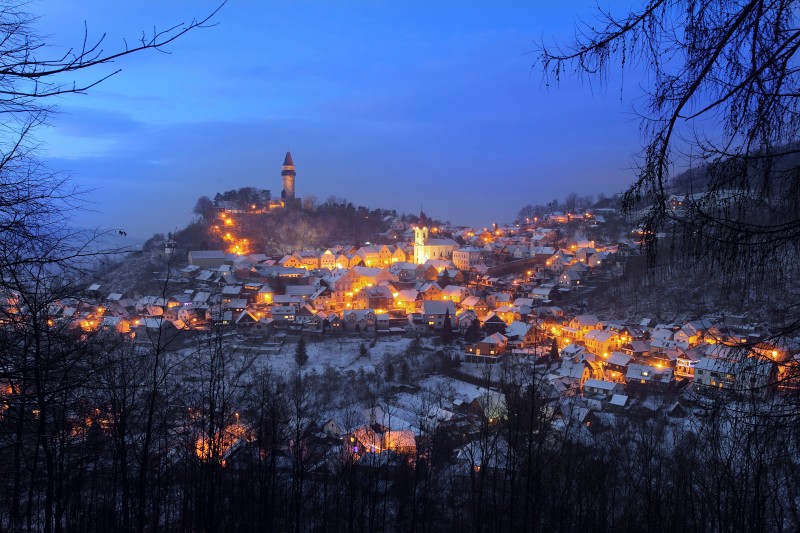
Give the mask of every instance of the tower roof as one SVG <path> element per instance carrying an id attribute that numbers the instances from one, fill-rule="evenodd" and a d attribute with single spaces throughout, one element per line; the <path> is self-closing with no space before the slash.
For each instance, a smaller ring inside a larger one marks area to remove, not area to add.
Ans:
<path id="1" fill-rule="evenodd" d="M 296 174 L 294 164 L 292 158 L 291 153 L 287 151 L 282 167 L 281 176 L 290 176 L 294 177 Z"/>

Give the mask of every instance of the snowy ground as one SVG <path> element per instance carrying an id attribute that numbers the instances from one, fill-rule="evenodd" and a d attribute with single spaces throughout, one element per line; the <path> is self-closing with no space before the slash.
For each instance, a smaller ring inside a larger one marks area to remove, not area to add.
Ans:
<path id="1" fill-rule="evenodd" d="M 379 338 L 374 347 L 369 347 L 373 339 L 345 338 L 320 341 L 307 340 L 308 363 L 303 368 L 303 373 L 314 372 L 320 373 L 328 367 L 340 372 L 363 369 L 368 372 L 381 368 L 387 355 L 392 356 L 398 355 L 404 351 L 410 342 L 408 338 Z M 296 368 L 295 356 L 296 342 L 285 342 L 278 353 L 260 353 L 255 364 L 260 368 L 269 367 L 274 371 L 282 374 L 293 372 Z M 360 357 L 360 347 L 363 343 L 369 349 L 365 357 Z"/>
<path id="2" fill-rule="evenodd" d="M 410 355 L 408 349 L 413 339 L 402 337 L 379 338 L 372 347 L 373 338 L 344 337 L 321 340 L 307 339 L 308 362 L 303 366 L 302 373 L 311 378 L 315 389 L 320 395 L 317 416 L 320 422 L 330 419 L 362 419 L 366 411 L 376 406 L 391 414 L 394 428 L 405 424 L 416 431 L 420 430 L 422 424 L 435 424 L 449 419 L 460 405 L 469 403 L 488 392 L 486 388 L 460 380 L 455 376 L 438 374 L 434 370 L 441 367 L 441 358 L 435 353 L 442 347 L 433 345 L 431 339 L 422 339 L 420 348 Z M 294 375 L 298 368 L 295 360 L 296 340 L 285 340 L 279 351 L 261 341 L 248 344 L 247 339 L 232 335 L 223 340 L 226 372 L 240 375 L 244 382 L 262 370 L 269 370 L 272 375 L 287 377 Z M 187 343 L 187 347 L 177 352 L 171 352 L 172 364 L 180 368 L 187 384 L 202 380 L 208 375 L 212 348 L 205 349 L 198 343 Z M 395 378 L 387 381 L 386 366 L 389 360 L 394 366 Z M 402 364 L 412 367 L 405 380 L 400 378 Z M 360 355 L 362 344 L 368 349 L 365 356 Z"/>

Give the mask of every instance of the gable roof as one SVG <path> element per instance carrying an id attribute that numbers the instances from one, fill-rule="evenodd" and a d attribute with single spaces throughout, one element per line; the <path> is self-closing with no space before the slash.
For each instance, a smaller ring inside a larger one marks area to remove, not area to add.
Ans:
<path id="1" fill-rule="evenodd" d="M 427 300 L 422 301 L 422 314 L 444 315 L 448 310 L 451 317 L 455 319 L 455 307 L 453 301 Z"/>

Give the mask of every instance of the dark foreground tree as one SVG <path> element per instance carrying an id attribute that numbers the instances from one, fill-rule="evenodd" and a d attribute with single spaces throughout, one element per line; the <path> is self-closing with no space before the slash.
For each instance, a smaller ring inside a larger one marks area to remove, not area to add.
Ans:
<path id="1" fill-rule="evenodd" d="M 151 409 L 140 409 L 148 363 L 144 354 L 131 352 L 128 346 L 99 346 L 92 321 L 80 325 L 50 315 L 67 298 L 79 305 L 80 275 L 94 264 L 98 247 L 91 242 L 100 232 L 69 233 L 70 213 L 81 204 L 80 192 L 65 178 L 40 163 L 32 133 L 47 120 L 58 96 L 83 93 L 119 70 L 102 67 L 131 54 L 150 49 L 159 50 L 189 31 L 203 26 L 211 17 L 143 34 L 139 40 L 110 49 L 103 36 L 95 39 L 83 32 L 76 47 L 60 53 L 35 32 L 36 17 L 27 11 L 35 4 L 10 0 L 0 4 L 0 113 L 3 118 L 0 130 L 0 376 L 3 414 L 0 426 L 0 529 L 16 531 L 111 530 L 156 529 L 163 514 L 158 491 L 150 481 L 164 464 L 156 464 L 156 447 L 163 442 L 157 421 L 169 403 L 160 393 L 163 382 L 154 370 Z M 144 452 L 134 458 L 134 418 L 143 414 L 151 420 L 149 433 L 136 431 L 135 441 Z M 93 80 L 82 84 L 69 80 L 71 76 Z M 77 75 L 87 69 L 94 78 Z M 138 460 L 139 470 L 129 468 Z M 97 390 L 105 383 L 110 390 Z M 136 359 L 136 368 L 126 363 Z M 123 484 L 123 495 L 115 489 Z"/>
<path id="2" fill-rule="evenodd" d="M 800 82 L 798 4 L 787 0 L 651 0 L 623 17 L 601 11 L 601 21 L 586 26 L 569 48 L 542 48 L 541 57 L 546 73 L 557 81 L 562 74 L 599 75 L 603 81 L 612 64 L 635 71 L 644 82 L 646 107 L 640 109 L 645 140 L 636 179 L 623 197 L 623 208 L 638 222 L 653 268 L 662 260 L 706 284 L 714 283 L 721 288 L 713 304 L 721 310 L 735 302 L 750 318 L 770 324 L 756 340 L 721 335 L 729 354 L 745 367 L 748 358 L 772 369 L 771 356 L 752 355 L 768 341 L 770 349 L 795 340 L 800 329 L 800 262 Z M 797 458 L 798 404 L 796 390 L 798 366 L 791 358 L 778 359 L 780 387 L 774 399 L 767 400 L 752 379 L 738 381 L 736 393 L 707 391 L 700 425 L 668 444 L 652 421 L 628 427 L 634 442 L 624 436 L 612 444 L 612 471 L 625 472 L 626 449 L 637 440 L 635 462 L 643 475 L 613 481 L 629 510 L 612 501 L 600 502 L 600 516 L 614 529 L 614 517 L 625 517 L 626 528 L 657 530 L 763 531 L 798 528 L 798 514 L 781 503 L 796 494 Z M 692 467 L 668 470 L 658 468 L 668 460 Z M 692 494 L 687 502 L 669 501 L 680 494 Z M 679 516 L 667 511 L 673 507 L 686 509 Z M 584 472 L 601 473 L 599 464 Z M 667 284 L 686 281 L 666 278 Z M 775 467 L 776 475 L 762 475 Z M 675 167 L 690 170 L 675 174 Z"/>
<path id="3" fill-rule="evenodd" d="M 171 26 L 164 30 L 153 29 L 130 43 L 121 40 L 118 48 L 108 51 L 105 34 L 93 40 L 88 31 L 83 33 L 78 44 L 65 52 L 60 52 L 48 44 L 35 28 L 36 16 L 28 11 L 30 4 L 22 1 L 9 1 L 0 5 L 0 113 L 3 117 L 3 127 L 0 131 L 0 269 L 13 268 L 22 263 L 44 263 L 88 255 L 86 241 L 95 235 L 64 235 L 64 228 L 69 226 L 69 213 L 81 204 L 80 191 L 62 176 L 47 169 L 40 163 L 32 133 L 48 120 L 57 98 L 72 94 L 83 94 L 104 80 L 120 72 L 119 67 L 103 69 L 129 55 L 147 50 L 161 50 L 186 33 L 209 24 L 219 8 L 205 18 Z M 97 73 L 83 82 L 72 81 L 70 77 L 82 71 Z"/>
<path id="4" fill-rule="evenodd" d="M 658 247 L 657 232 L 666 232 L 677 257 L 699 258 L 704 272 L 712 272 L 750 308 L 763 306 L 774 326 L 773 340 L 800 331 L 800 290 L 797 284 L 800 247 L 800 69 L 797 52 L 800 47 L 797 4 L 788 0 L 650 0 L 634 11 L 619 16 L 600 10 L 598 20 L 579 28 L 577 40 L 565 47 L 542 45 L 540 57 L 547 79 L 557 81 L 564 75 L 597 76 L 604 82 L 611 67 L 632 71 L 642 82 L 645 94 L 640 112 L 645 140 L 636 179 L 624 196 L 624 208 L 640 220 L 644 242 L 652 258 Z M 675 177 L 673 169 L 690 167 L 694 170 Z"/>

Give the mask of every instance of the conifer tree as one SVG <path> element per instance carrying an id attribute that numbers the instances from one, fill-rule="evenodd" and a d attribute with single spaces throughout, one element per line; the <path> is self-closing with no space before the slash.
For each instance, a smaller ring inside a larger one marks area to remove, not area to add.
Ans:
<path id="1" fill-rule="evenodd" d="M 465 334 L 465 340 L 469 342 L 476 342 L 480 337 L 480 325 L 477 319 L 471 322 Z"/>
<path id="2" fill-rule="evenodd" d="M 411 368 L 406 359 L 402 360 L 400 372 L 401 381 L 406 382 L 410 381 L 411 373 Z"/>
<path id="3" fill-rule="evenodd" d="M 295 353 L 295 361 L 297 365 L 301 368 L 308 362 L 308 357 L 307 348 L 305 340 L 303 336 L 301 336 L 296 346 Z"/>
<path id="4" fill-rule="evenodd" d="M 394 381 L 395 375 L 395 369 L 393 364 L 391 360 L 387 357 L 384 370 L 385 374 L 385 379 L 387 383 Z"/>
<path id="5" fill-rule="evenodd" d="M 550 349 L 549 356 L 552 361 L 554 361 L 558 360 L 559 354 L 558 346 L 556 338 L 553 338 L 552 341 Z"/>
<path id="6" fill-rule="evenodd" d="M 454 335 L 452 325 L 450 318 L 450 314 L 449 309 L 446 309 L 444 320 L 443 328 L 441 334 L 441 339 L 444 344 L 449 344 L 453 339 Z"/>

